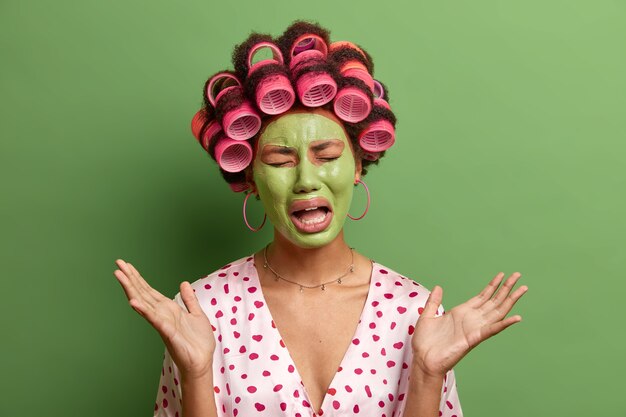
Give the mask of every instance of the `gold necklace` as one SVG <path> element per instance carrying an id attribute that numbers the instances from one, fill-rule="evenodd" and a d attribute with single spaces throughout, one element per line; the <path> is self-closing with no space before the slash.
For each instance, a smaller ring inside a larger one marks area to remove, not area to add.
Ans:
<path id="1" fill-rule="evenodd" d="M 332 283 L 336 282 L 340 285 L 342 282 L 342 278 L 346 277 L 350 273 L 354 272 L 354 248 L 350 248 L 351 252 L 351 262 L 346 272 L 339 277 L 325 283 L 319 284 L 315 286 L 309 286 L 303 285 L 299 283 L 291 281 L 283 277 L 274 270 L 269 264 L 267 258 L 267 250 L 269 244 L 265 248 L 263 253 L 264 259 L 264 269 L 269 269 L 276 277 L 275 281 L 281 279 L 285 281 L 299 286 L 301 294 L 303 292 L 303 288 L 312 289 L 319 287 L 321 287 L 321 290 L 325 290 L 325 286 Z"/>

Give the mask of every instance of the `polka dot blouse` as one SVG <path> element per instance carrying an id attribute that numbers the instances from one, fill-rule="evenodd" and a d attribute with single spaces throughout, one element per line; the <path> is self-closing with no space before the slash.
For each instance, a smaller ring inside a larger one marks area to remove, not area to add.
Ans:
<path id="1" fill-rule="evenodd" d="M 206 395 L 214 395 L 218 417 L 292 417 L 343 416 L 402 417 L 406 402 L 412 354 L 411 340 L 415 324 L 428 298 L 429 291 L 418 283 L 374 262 L 369 292 L 352 342 L 344 356 L 328 389 L 319 410 L 314 410 L 301 378 L 273 320 L 264 298 L 252 256 L 234 262 L 192 284 L 199 302 L 213 326 L 217 343 L 213 363 L 213 392 Z M 154 411 L 154 417 L 182 417 L 180 374 L 166 349 Z M 445 377 L 439 415 L 443 417 L 463 417 L 452 369 Z M 173 299 L 184 306 L 178 293 Z M 438 315 L 443 313 L 441 306 Z"/>

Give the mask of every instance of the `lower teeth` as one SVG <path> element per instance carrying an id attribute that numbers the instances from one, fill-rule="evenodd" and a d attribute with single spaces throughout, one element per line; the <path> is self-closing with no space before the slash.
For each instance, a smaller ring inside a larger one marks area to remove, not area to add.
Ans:
<path id="1" fill-rule="evenodd" d="M 325 214 L 322 216 L 314 219 L 308 220 L 300 219 L 300 220 L 302 223 L 307 225 L 316 224 L 323 222 L 325 220 L 326 214 Z"/>

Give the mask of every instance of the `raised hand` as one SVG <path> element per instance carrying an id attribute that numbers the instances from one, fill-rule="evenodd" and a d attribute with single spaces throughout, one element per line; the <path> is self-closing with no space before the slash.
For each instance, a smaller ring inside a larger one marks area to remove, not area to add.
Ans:
<path id="1" fill-rule="evenodd" d="M 521 276 L 519 272 L 512 274 L 497 292 L 498 287 L 504 277 L 504 273 L 498 273 L 480 293 L 466 302 L 455 307 L 438 317 L 434 316 L 441 303 L 443 292 L 442 288 L 438 286 L 434 287 L 416 324 L 412 339 L 413 359 L 413 365 L 418 366 L 426 375 L 441 376 L 451 369 L 472 349 L 480 343 L 493 336 L 515 323 L 521 321 L 521 315 L 506 317 L 520 297 L 528 290 L 528 286 L 522 286 L 512 292 L 514 285 Z"/>
<path id="2" fill-rule="evenodd" d="M 201 378 L 212 371 L 213 353 L 215 349 L 215 340 L 211 323 L 203 311 L 189 282 L 185 281 L 180 284 L 180 294 L 187 311 L 176 302 L 166 297 L 148 285 L 135 268 L 131 264 L 119 259 L 115 262 L 119 268 L 114 274 L 122 286 L 129 301 L 130 306 L 149 322 L 159 333 L 178 368 L 183 376 L 190 378 Z"/>

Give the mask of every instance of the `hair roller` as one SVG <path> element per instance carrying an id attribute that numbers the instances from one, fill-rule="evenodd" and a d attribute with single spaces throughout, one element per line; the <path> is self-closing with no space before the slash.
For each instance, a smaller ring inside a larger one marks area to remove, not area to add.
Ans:
<path id="1" fill-rule="evenodd" d="M 292 106 L 295 101 L 295 94 L 288 76 L 288 73 L 283 65 L 283 57 L 279 48 L 271 42 L 266 41 L 255 44 L 248 52 L 247 58 L 248 72 L 245 83 L 247 91 L 251 90 L 253 96 L 255 97 L 258 108 L 263 112 L 270 115 L 274 115 L 282 113 L 288 110 Z M 253 64 L 255 57 L 263 48 L 269 48 L 272 52 L 272 59 L 263 59 Z"/>
<path id="2" fill-rule="evenodd" d="M 373 104 L 373 95 L 371 89 L 363 81 L 358 78 L 352 77 L 346 77 L 341 80 L 341 85 L 338 92 L 335 97 L 333 105 L 335 114 L 341 119 L 347 122 L 353 123 L 357 123 L 365 119 L 371 112 Z"/>
<path id="3" fill-rule="evenodd" d="M 235 75 L 229 72 L 222 72 L 213 76 L 207 87 L 206 95 L 209 101 L 216 109 L 216 115 L 228 137 L 237 140 L 245 140 L 254 136 L 261 129 L 261 118 L 246 98 L 240 82 Z"/>
<path id="4" fill-rule="evenodd" d="M 228 172 L 238 172 L 244 170 L 251 162 L 253 153 L 251 145 L 248 141 L 234 140 L 228 137 L 223 132 L 217 137 L 217 141 L 214 150 L 215 154 L 215 158 L 221 168 Z"/>
<path id="5" fill-rule="evenodd" d="M 209 118 L 207 113 L 205 109 L 201 109 L 196 113 L 192 119 L 191 124 L 191 128 L 193 136 L 200 142 L 200 135 L 202 130 L 205 126 Z"/>
<path id="6" fill-rule="evenodd" d="M 327 30 L 316 24 L 304 21 L 296 21 L 285 30 L 285 31 L 277 40 L 277 44 L 282 50 L 285 62 L 290 68 L 294 66 L 291 61 L 293 56 L 299 55 L 303 52 L 316 50 L 322 52 L 325 60 L 330 42 L 329 34 Z M 307 58 L 313 56 L 319 56 L 317 52 L 313 52 L 300 57 L 300 59 Z"/>
<path id="7" fill-rule="evenodd" d="M 389 149 L 395 142 L 395 117 L 388 107 L 382 106 L 376 103 L 371 113 L 363 123 L 365 126 L 358 135 L 359 144 L 363 150 L 369 153 L 378 153 Z"/>
<path id="8" fill-rule="evenodd" d="M 309 107 L 319 107 L 331 101 L 334 97 L 337 91 L 337 85 L 329 65 L 326 60 L 328 53 L 328 47 L 325 39 L 317 34 L 311 33 L 304 33 L 293 40 L 289 50 L 289 65 L 296 82 L 296 88 L 298 93 L 298 97 L 301 103 Z"/>

